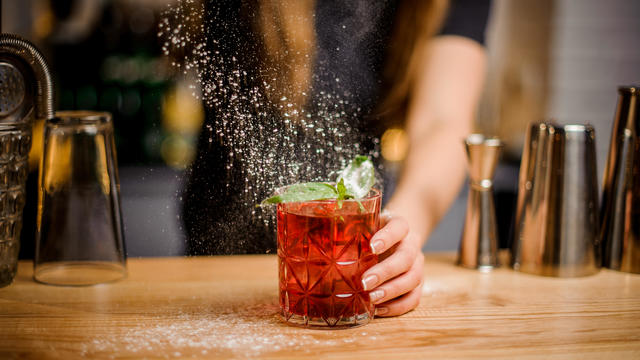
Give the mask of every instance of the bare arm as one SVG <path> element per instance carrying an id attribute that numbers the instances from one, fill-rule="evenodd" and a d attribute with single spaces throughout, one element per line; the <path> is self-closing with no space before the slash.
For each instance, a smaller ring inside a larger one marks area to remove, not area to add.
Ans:
<path id="1" fill-rule="evenodd" d="M 420 249 L 428 236 L 455 198 L 464 179 L 466 163 L 462 141 L 471 130 L 474 116 L 484 80 L 485 58 L 484 48 L 472 40 L 456 36 L 442 36 L 434 39 L 427 48 L 414 85 L 407 120 L 410 148 L 398 187 L 386 209 L 391 216 L 383 218 L 383 228 L 372 237 L 371 241 L 374 252 L 380 255 L 381 262 L 370 269 L 363 276 L 364 289 L 371 290 L 370 295 L 379 316 L 393 316 L 402 314 L 413 309 L 418 305 L 421 294 L 424 259 Z"/>
<path id="2" fill-rule="evenodd" d="M 403 217 L 407 220 L 411 232 L 423 243 L 454 200 L 459 191 L 465 176 L 466 162 L 462 141 L 470 133 L 485 74 L 485 49 L 473 40 L 456 36 L 442 36 L 435 38 L 427 49 L 424 58 L 424 65 L 416 78 L 409 109 L 406 127 L 410 142 L 410 148 L 398 186 L 386 210 Z"/>

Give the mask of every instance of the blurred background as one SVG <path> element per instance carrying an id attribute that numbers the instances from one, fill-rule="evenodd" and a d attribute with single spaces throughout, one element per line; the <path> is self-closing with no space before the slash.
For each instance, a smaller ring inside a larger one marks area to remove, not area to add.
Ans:
<path id="1" fill-rule="evenodd" d="M 158 39 L 158 26 L 163 12 L 178 1 L 169 0 L 23 0 L 2 2 L 2 31 L 20 35 L 36 44 L 50 62 L 56 86 L 56 109 L 65 110 L 81 109 L 109 111 L 114 115 L 126 243 L 129 256 L 166 256 L 183 254 L 185 241 L 180 218 L 181 195 L 184 170 L 194 158 L 198 133 L 203 122 L 204 111 L 196 81 L 175 68 L 162 50 L 162 41 Z M 506 144 L 505 152 L 496 176 L 495 186 L 501 243 L 506 247 L 514 213 L 519 163 L 525 130 L 528 123 L 552 118 L 559 123 L 591 123 L 596 129 L 599 181 L 601 182 L 610 138 L 618 85 L 640 83 L 640 2 L 623 0 L 494 0 L 487 35 L 489 62 L 487 82 L 477 119 L 477 131 L 500 137 Z M 457 250 L 465 211 L 467 189 L 465 188 L 426 246 L 426 251 Z M 32 152 L 32 171 L 30 176 L 21 257 L 32 257 L 34 237 L 37 153 L 40 149 L 36 144 Z M 407 144 L 402 129 L 392 128 L 382 138 L 381 153 L 389 169 L 395 169 L 405 155 Z"/>

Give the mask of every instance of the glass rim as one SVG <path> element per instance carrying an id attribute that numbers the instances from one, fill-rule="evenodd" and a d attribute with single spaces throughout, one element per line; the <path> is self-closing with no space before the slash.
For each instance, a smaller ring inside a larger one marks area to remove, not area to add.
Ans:
<path id="1" fill-rule="evenodd" d="M 111 123 L 112 117 L 111 113 L 107 112 L 92 111 L 86 110 L 73 110 L 69 111 L 57 111 L 53 119 L 48 119 L 46 122 L 47 126 L 60 127 L 72 127 L 86 125 L 106 125 Z"/>
<path id="2" fill-rule="evenodd" d="M 347 199 L 341 200 L 345 203 L 357 203 L 358 201 L 362 203 L 374 201 L 382 198 L 382 191 L 374 187 L 372 187 L 369 192 L 365 197 L 358 199 Z M 312 203 L 317 204 L 324 203 L 328 204 L 337 202 L 337 199 L 321 199 L 317 200 L 295 201 L 287 202 L 276 204 L 279 205 L 301 204 L 308 203 Z M 276 190 L 276 194 L 280 193 L 284 189 L 295 184 L 283 186 Z M 333 182 L 327 182 L 327 184 L 333 184 Z"/>

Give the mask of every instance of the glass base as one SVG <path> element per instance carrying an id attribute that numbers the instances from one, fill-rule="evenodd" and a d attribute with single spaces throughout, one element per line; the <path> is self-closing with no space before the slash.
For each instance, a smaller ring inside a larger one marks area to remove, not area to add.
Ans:
<path id="1" fill-rule="evenodd" d="M 86 286 L 113 282 L 121 279 L 126 276 L 126 269 L 124 265 L 119 263 L 86 261 L 74 261 L 70 262 L 55 262 L 39 264 L 35 267 L 34 280 L 41 283 L 53 285 L 74 286 Z"/>
<path id="2" fill-rule="evenodd" d="M 317 329 L 341 329 L 357 327 L 368 324 L 372 318 L 368 313 L 347 317 L 343 317 L 339 319 L 335 319 L 329 318 L 325 319 L 321 317 L 312 317 L 289 313 L 281 309 L 281 315 L 284 321 L 291 325 L 308 328 Z"/>
<path id="3" fill-rule="evenodd" d="M 17 271 L 17 264 L 0 264 L 0 288 L 11 284 L 12 283 Z"/>
<path id="4" fill-rule="evenodd" d="M 19 241 L 6 241 L 0 240 L 0 288 L 8 285 L 12 283 L 17 271 L 19 245 Z"/>

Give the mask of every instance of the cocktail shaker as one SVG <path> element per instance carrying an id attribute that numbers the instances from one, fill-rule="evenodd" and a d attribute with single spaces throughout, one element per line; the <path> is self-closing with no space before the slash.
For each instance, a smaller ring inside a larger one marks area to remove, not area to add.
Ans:
<path id="1" fill-rule="evenodd" d="M 512 265 L 515 270 L 538 275 L 565 277 L 583 276 L 593 274 L 599 270 L 597 188 L 595 145 L 595 131 L 590 125 L 567 125 L 561 126 L 550 123 L 535 123 L 527 131 L 520 169 L 518 198 L 512 255 Z"/>
<path id="2" fill-rule="evenodd" d="M 627 272 L 640 273 L 640 118 L 640 107 L 638 103 L 640 99 L 640 86 L 626 86 L 618 88 L 619 96 L 613 127 L 608 158 L 603 180 L 603 192 L 601 214 L 601 239 L 603 243 L 603 266 L 613 269 Z"/>
<path id="3" fill-rule="evenodd" d="M 472 134 L 465 140 L 465 144 L 469 165 L 469 171 L 470 185 L 464 226 L 458 256 L 458 264 L 464 267 L 473 268 L 483 271 L 487 271 L 499 266 L 497 227 L 493 195 L 493 177 L 503 144 L 499 139 L 493 138 L 486 139 L 482 134 Z"/>

